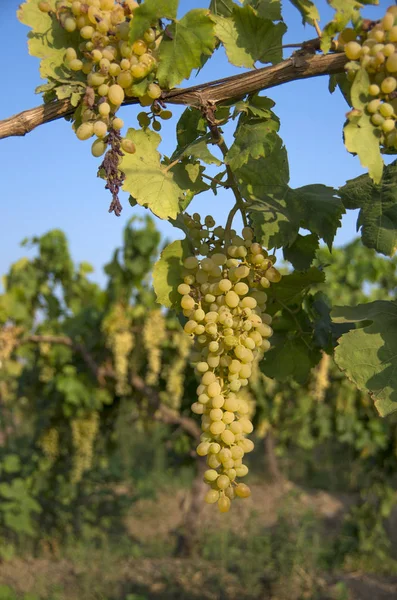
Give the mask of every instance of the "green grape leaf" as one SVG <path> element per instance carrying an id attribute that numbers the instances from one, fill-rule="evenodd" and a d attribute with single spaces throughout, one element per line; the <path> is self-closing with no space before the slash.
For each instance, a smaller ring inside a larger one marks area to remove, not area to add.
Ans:
<path id="1" fill-rule="evenodd" d="M 220 16 L 214 17 L 216 24 L 215 31 L 217 36 L 223 44 L 229 61 L 235 66 L 251 68 L 258 62 L 274 64 L 282 60 L 282 38 L 286 30 L 285 23 L 274 24 L 271 20 L 260 17 L 251 6 L 247 5 L 243 7 L 235 6 L 231 17 L 224 17 Z"/>
<path id="2" fill-rule="evenodd" d="M 316 21 L 320 20 L 320 16 L 317 8 L 314 3 L 309 0 L 290 0 L 291 3 L 297 8 L 300 13 L 302 17 L 302 22 L 303 24 L 307 23 L 313 25 L 315 20 Z"/>
<path id="3" fill-rule="evenodd" d="M 348 24 L 350 20 L 355 18 L 355 16 L 359 15 L 359 11 L 362 6 L 362 3 L 355 0 L 328 0 L 328 2 L 336 11 L 332 21 L 326 24 L 322 31 L 321 42 L 321 50 L 325 53 L 329 52 L 332 40 L 335 35 L 343 30 Z"/>
<path id="4" fill-rule="evenodd" d="M 304 236 L 299 234 L 293 244 L 283 248 L 284 259 L 289 261 L 295 269 L 302 271 L 307 270 L 311 265 L 315 257 L 319 244 L 319 238 L 315 233 Z"/>
<path id="5" fill-rule="evenodd" d="M 268 296 L 267 307 L 266 311 L 273 315 L 282 309 L 284 306 L 300 302 L 302 296 L 306 294 L 313 285 L 324 283 L 325 279 L 325 274 L 316 267 L 312 267 L 305 272 L 294 272 L 288 275 L 284 275 L 279 283 L 271 285 L 266 291 Z"/>
<path id="6" fill-rule="evenodd" d="M 157 149 L 161 139 L 158 134 L 150 130 L 140 130 L 128 129 L 126 137 L 134 142 L 136 149 L 136 154 L 127 154 L 123 157 L 120 167 L 126 176 L 123 189 L 131 194 L 132 198 L 139 204 L 148 208 L 157 216 L 162 219 L 175 218 L 180 211 L 181 207 L 185 208 L 196 192 L 197 187 L 191 181 L 187 188 L 180 187 L 174 174 L 174 169 L 169 169 L 160 162 L 160 154 Z"/>
<path id="7" fill-rule="evenodd" d="M 147 29 L 151 26 L 157 25 L 158 19 L 176 19 L 179 0 L 145 0 L 145 2 L 140 4 L 134 11 L 133 18 L 130 23 L 130 40 L 132 42 L 141 37 Z"/>
<path id="8" fill-rule="evenodd" d="M 171 159 L 174 160 L 178 157 L 190 157 L 201 160 L 203 162 L 209 165 L 214 164 L 218 166 L 223 164 L 221 160 L 220 160 L 209 151 L 208 145 L 211 141 L 211 136 L 208 134 L 207 136 L 200 138 L 196 139 L 184 148 L 177 148 L 174 153 Z"/>
<path id="9" fill-rule="evenodd" d="M 350 91 L 351 101 L 354 108 L 361 111 L 359 115 L 350 118 L 345 125 L 344 130 L 344 140 L 346 148 L 350 153 L 358 155 L 362 166 L 368 168 L 369 175 L 373 179 L 375 183 L 379 183 L 381 179 L 383 170 L 383 162 L 380 150 L 380 142 L 378 130 L 371 122 L 370 117 L 364 110 L 368 96 L 369 78 L 367 71 L 362 68 L 357 71 Z"/>
<path id="10" fill-rule="evenodd" d="M 181 297 L 177 290 L 179 284 L 183 282 L 183 260 L 191 254 L 187 240 L 176 240 L 165 247 L 161 254 L 159 259 L 155 264 L 153 270 L 153 287 L 157 298 L 157 302 L 168 308 L 173 308 L 180 311 L 180 301 Z"/>
<path id="11" fill-rule="evenodd" d="M 28 45 L 30 54 L 41 59 L 40 66 L 40 74 L 43 79 L 51 77 L 56 80 L 63 78 L 70 77 L 70 72 L 65 73 L 59 68 L 63 66 L 64 61 L 65 49 L 71 46 L 77 46 L 78 33 L 67 33 L 55 17 L 51 17 L 48 13 L 41 12 L 38 7 L 40 0 L 28 0 L 17 10 L 17 16 L 20 22 L 33 29 L 28 35 L 29 40 Z M 80 81 L 84 81 L 79 73 L 74 73 L 73 78 Z M 49 3 L 55 10 L 55 0 L 50 0 Z M 69 81 L 72 85 L 73 80 Z"/>
<path id="12" fill-rule="evenodd" d="M 339 191 L 342 201 L 347 209 L 360 209 L 356 228 L 361 228 L 361 234 L 364 245 L 388 256 L 393 256 L 397 248 L 397 160 L 384 168 L 384 174 L 379 184 L 375 184 L 366 173 L 347 182 Z"/>
<path id="13" fill-rule="evenodd" d="M 203 65 L 204 59 L 213 53 L 216 43 L 213 20 L 209 16 L 208 10 L 200 9 L 193 9 L 184 15 L 182 19 L 169 26 L 158 48 L 158 57 L 159 63 L 157 73 L 157 77 L 162 88 L 173 88 L 184 80 L 189 77 L 193 69 L 199 68 Z"/>
<path id="14" fill-rule="evenodd" d="M 188 107 L 182 114 L 177 124 L 176 130 L 178 146 L 177 149 L 184 148 L 191 144 L 199 137 L 206 133 L 207 129 L 205 121 L 200 111 L 194 108 Z"/>
<path id="15" fill-rule="evenodd" d="M 257 236 L 267 248 L 290 246 L 295 242 L 300 227 L 304 227 L 322 238 L 331 247 L 337 229 L 340 225 L 344 208 L 334 189 L 320 184 L 315 184 L 295 189 L 290 188 L 288 184 L 289 178 L 288 161 L 286 152 L 280 143 L 268 156 L 259 158 L 255 160 L 249 159 L 246 164 L 235 170 L 235 174 L 239 182 L 243 197 L 251 203 L 249 207 L 249 214 Z"/>
<path id="16" fill-rule="evenodd" d="M 261 371 L 267 376 L 283 382 L 291 378 L 302 384 L 306 382 L 311 370 L 319 361 L 321 357 L 321 353 L 319 349 L 312 346 L 311 341 L 311 334 L 299 335 L 294 336 L 275 333 L 272 339 L 273 347 L 265 355 L 265 357 L 261 364 Z"/>
<path id="17" fill-rule="evenodd" d="M 264 157 L 281 148 L 281 140 L 277 133 L 279 126 L 278 120 L 274 120 L 270 119 L 266 120 L 251 119 L 247 121 L 242 120 L 237 127 L 234 135 L 235 139 L 233 144 L 227 153 L 226 162 L 233 170 L 237 169 L 247 163 L 250 158 L 256 160 Z"/>
<path id="18" fill-rule="evenodd" d="M 209 10 L 216 15 L 229 16 L 233 13 L 233 8 L 237 5 L 231 0 L 211 0 Z"/>
<path id="19" fill-rule="evenodd" d="M 341 218 L 345 211 L 343 204 L 337 193 L 333 188 L 320 184 L 313 184 L 294 189 L 290 192 L 294 195 L 295 202 L 299 207 L 302 213 L 301 222 L 301 226 L 306 228 L 317 235 L 324 240 L 330 249 L 337 230 L 341 225 Z"/>
<path id="20" fill-rule="evenodd" d="M 279 119 L 271 109 L 275 106 L 275 102 L 266 96 L 259 96 L 258 94 L 248 95 L 246 99 L 238 101 L 234 106 L 235 108 L 233 117 L 236 117 L 239 113 L 243 113 L 248 116 L 257 117 L 263 119 L 271 119 L 279 123 Z"/>
<path id="21" fill-rule="evenodd" d="M 262 18 L 270 19 L 274 21 L 282 19 L 281 8 L 281 0 L 244 0 L 244 5 L 249 5 L 253 7 Z"/>
<path id="22" fill-rule="evenodd" d="M 335 360 L 340 369 L 344 371 L 349 379 L 361 390 L 369 393 L 374 400 L 376 408 L 381 416 L 386 416 L 397 410 L 397 302 L 376 301 L 371 303 L 351 307 L 347 306 L 334 307 L 331 314 L 334 322 L 339 323 L 354 323 L 362 328 L 353 329 L 341 336 L 339 343 L 335 351 Z"/>
<path id="23" fill-rule="evenodd" d="M 364 114 L 355 122 L 351 121 L 346 124 L 344 128 L 344 133 L 345 145 L 348 151 L 353 154 L 357 154 L 360 160 L 362 166 L 368 168 L 369 175 L 375 183 L 379 183 L 382 177 L 383 167 L 383 160 L 380 152 L 379 139 L 376 134 L 376 129 L 372 124 L 368 115 Z"/>

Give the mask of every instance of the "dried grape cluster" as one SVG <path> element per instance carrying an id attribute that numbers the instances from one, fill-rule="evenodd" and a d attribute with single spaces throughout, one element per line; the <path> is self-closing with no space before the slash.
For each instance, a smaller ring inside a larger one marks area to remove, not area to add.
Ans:
<path id="1" fill-rule="evenodd" d="M 87 86 L 81 109 L 76 111 L 74 127 L 78 139 L 85 140 L 95 137 L 91 149 L 93 156 L 100 157 L 110 148 L 111 155 L 102 165 L 108 186 L 114 197 L 111 207 L 118 215 L 121 210 L 117 195 L 124 178 L 117 168 L 123 153 L 133 153 L 137 150 L 132 140 L 122 137 L 120 133 L 124 123 L 117 113 L 125 98 L 139 96 L 143 106 L 148 106 L 154 103 L 155 115 L 167 119 L 172 115 L 169 111 L 164 111 L 154 102 L 161 97 L 161 90 L 156 81 L 157 60 L 154 54 L 162 32 L 157 26 L 147 29 L 140 40 L 130 41 L 130 23 L 134 16 L 134 11 L 139 5 L 133 0 L 57 0 L 54 12 L 49 2 L 44 1 L 39 3 L 40 11 L 50 13 L 70 35 L 70 47 L 65 49 L 64 68 L 83 80 Z M 141 113 L 138 120 L 148 126 L 151 120 L 145 113 Z M 157 131 L 161 127 L 154 117 L 154 127 Z"/>
<path id="2" fill-rule="evenodd" d="M 379 133 L 381 143 L 390 148 L 397 148 L 397 132 L 396 128 L 397 108 L 397 6 L 392 6 L 387 9 L 385 16 L 367 33 L 359 39 L 355 39 L 357 34 L 352 29 L 348 29 L 341 33 L 339 43 L 343 48 L 346 55 L 350 61 L 346 66 L 349 78 L 353 80 L 359 68 L 363 68 L 368 72 L 370 80 L 368 91 L 368 100 L 365 109 L 370 116 L 372 123 Z"/>
<path id="3" fill-rule="evenodd" d="M 195 351 L 191 359 L 201 380 L 197 390 L 198 399 L 192 406 L 193 412 L 202 416 L 202 433 L 197 452 L 200 456 L 206 456 L 209 469 L 205 473 L 205 480 L 210 486 L 205 499 L 208 503 L 218 503 L 220 512 L 227 512 L 234 497 L 248 497 L 251 492 L 246 484 L 237 482 L 237 478 L 245 476 L 249 471 L 243 463 L 244 454 L 253 450 L 254 443 L 245 437 L 254 430 L 249 417 L 249 404 L 239 396 L 239 391 L 248 385 L 254 362 L 259 360 L 270 347 L 269 338 L 273 332 L 270 326 L 272 319 L 266 312 L 267 295 L 264 290 L 281 279 L 281 274 L 274 268 L 275 257 L 270 255 L 257 243 L 253 241 L 253 230 L 245 226 L 241 237 L 231 230 L 230 241 L 225 241 L 225 231 L 223 227 L 216 227 L 212 217 L 207 216 L 202 225 L 199 214 L 192 217 L 185 217 L 193 242 L 197 248 L 197 256 L 186 257 L 184 264 L 183 282 L 178 287 L 184 316 L 188 319 L 183 330 L 195 339 Z"/>

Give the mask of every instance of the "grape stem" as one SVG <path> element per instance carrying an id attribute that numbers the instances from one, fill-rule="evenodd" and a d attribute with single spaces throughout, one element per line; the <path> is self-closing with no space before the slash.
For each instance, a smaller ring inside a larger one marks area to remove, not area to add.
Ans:
<path id="1" fill-rule="evenodd" d="M 234 217 L 238 210 L 240 210 L 244 226 L 247 226 L 247 220 L 245 210 L 245 201 L 240 191 L 238 182 L 232 169 L 226 160 L 229 149 L 224 139 L 221 131 L 219 127 L 219 121 L 215 118 L 216 107 L 216 103 L 209 101 L 202 101 L 201 106 L 201 111 L 207 122 L 212 138 L 212 142 L 219 147 L 224 159 L 227 175 L 227 179 L 224 185 L 232 190 L 236 200 L 236 202 L 229 213 L 225 229 L 225 243 L 227 244 L 230 240 L 230 233 Z"/>
<path id="2" fill-rule="evenodd" d="M 202 177 L 211 181 L 217 185 L 218 185 L 225 188 L 225 189 L 229 189 L 230 187 L 227 181 L 225 182 L 223 182 L 216 178 L 210 176 L 204 173 L 203 172 Z"/>
<path id="3" fill-rule="evenodd" d="M 228 216 L 225 228 L 225 242 L 228 243 L 229 241 L 231 228 L 235 214 L 240 210 L 243 222 L 245 227 L 247 226 L 247 219 L 245 211 L 245 202 L 240 191 L 237 179 L 230 165 L 226 164 L 227 179 L 226 183 L 229 188 L 233 191 L 236 201 Z M 222 153 L 224 158 L 226 158 L 228 152 L 228 148 L 222 135 L 217 145 L 218 145 Z"/>

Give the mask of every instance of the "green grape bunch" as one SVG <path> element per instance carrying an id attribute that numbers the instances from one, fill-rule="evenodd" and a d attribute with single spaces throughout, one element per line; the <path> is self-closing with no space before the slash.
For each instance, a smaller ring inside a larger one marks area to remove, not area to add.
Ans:
<path id="1" fill-rule="evenodd" d="M 367 93 L 368 99 L 365 109 L 378 133 L 382 144 L 386 147 L 392 149 L 397 149 L 397 133 L 396 129 L 397 109 L 397 6 L 390 6 L 381 20 L 367 33 L 359 39 L 351 39 L 357 36 L 352 29 L 342 31 L 339 42 L 350 62 L 346 66 L 349 79 L 353 81 L 359 68 L 364 68 L 369 75 L 370 83 Z"/>
<path id="2" fill-rule="evenodd" d="M 158 25 L 148 28 L 141 38 L 131 42 L 129 38 L 130 24 L 134 17 L 134 12 L 139 5 L 135 0 L 57 0 L 54 12 L 48 2 L 39 2 L 39 9 L 43 12 L 48 12 L 70 35 L 71 46 L 65 48 L 64 69 L 72 76 L 83 76 L 87 89 L 80 107 L 76 111 L 73 125 L 77 138 L 84 141 L 95 137 L 90 150 L 94 157 L 101 157 L 109 148 L 112 155 L 101 164 L 108 182 L 107 188 L 111 190 L 114 200 L 110 207 L 119 215 L 122 207 L 118 201 L 118 193 L 123 181 L 123 174 L 118 172 L 117 167 L 124 153 L 135 153 L 136 149 L 132 140 L 121 136 L 120 132 L 124 126 L 124 121 L 116 114 L 126 98 L 139 96 L 142 106 L 150 106 L 160 99 L 162 91 L 156 80 L 157 61 L 155 52 L 161 36 L 161 31 Z M 146 82 L 146 86 L 141 87 L 137 91 L 136 85 Z"/>
<path id="3" fill-rule="evenodd" d="M 239 396 L 240 390 L 248 385 L 254 366 L 270 348 L 269 339 L 273 332 L 271 326 L 272 318 L 266 311 L 267 294 L 264 290 L 281 279 L 281 275 L 274 266 L 275 257 L 268 254 L 254 239 L 252 228 L 244 227 L 241 238 L 232 229 L 229 242 L 224 227 L 216 227 L 212 216 L 207 216 L 202 225 L 199 214 L 194 214 L 192 218 L 186 215 L 185 221 L 197 250 L 196 254 L 184 259 L 183 281 L 178 287 L 184 316 L 188 319 L 184 327 L 185 333 L 194 338 L 195 347 L 191 359 L 201 380 L 197 390 L 198 399 L 192 406 L 192 412 L 202 416 L 202 429 L 201 442 L 197 448 L 198 455 L 207 457 L 208 468 L 204 477 L 210 488 L 205 497 L 206 503 L 217 503 L 221 512 L 227 512 L 230 508 L 232 499 L 236 497 L 246 498 L 252 493 L 245 483 L 237 483 L 237 479 L 246 476 L 249 470 L 243 463 L 244 454 L 253 451 L 254 443 L 245 436 L 253 431 L 253 426 L 248 416 L 251 409 L 246 400 Z"/>

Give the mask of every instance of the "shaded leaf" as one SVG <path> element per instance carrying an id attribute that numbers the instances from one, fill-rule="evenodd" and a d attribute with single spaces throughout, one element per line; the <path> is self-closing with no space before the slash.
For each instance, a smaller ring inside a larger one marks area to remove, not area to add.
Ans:
<path id="1" fill-rule="evenodd" d="M 311 335 L 301 336 L 276 335 L 272 339 L 274 345 L 269 352 L 267 352 L 261 366 L 261 371 L 267 376 L 282 382 L 292 378 L 299 383 L 304 384 L 308 378 L 312 368 L 318 363 L 321 357 L 321 353 L 319 349 L 311 346 Z"/>
<path id="2" fill-rule="evenodd" d="M 250 4 L 258 13 L 261 17 L 273 20 L 282 20 L 281 9 L 281 0 L 245 0 L 244 5 Z"/>
<path id="3" fill-rule="evenodd" d="M 319 237 L 315 234 L 303 236 L 299 234 L 298 235 L 294 243 L 290 246 L 284 247 L 283 251 L 284 259 L 289 261 L 295 269 L 302 271 L 307 270 L 311 265 L 315 257 L 319 244 Z"/>
<path id="4" fill-rule="evenodd" d="M 307 293 L 312 286 L 321 283 L 325 282 L 325 274 L 315 267 L 311 267 L 308 271 L 302 273 L 296 271 L 288 275 L 284 275 L 279 283 L 270 287 L 267 291 L 268 298 L 267 307 L 267 312 L 273 315 L 284 307 L 283 306 L 299 302 L 304 294 Z"/>
<path id="5" fill-rule="evenodd" d="M 351 209 L 360 209 L 357 224 L 357 228 L 361 227 L 362 242 L 368 247 L 388 256 L 392 256 L 397 248 L 397 161 L 385 168 L 381 182 L 376 184 L 365 174 L 349 181 L 338 191 L 346 208 Z"/>
<path id="6" fill-rule="evenodd" d="M 235 140 L 228 153 L 226 158 L 226 162 L 233 170 L 238 168 L 247 163 L 250 158 L 254 159 L 263 158 L 274 151 L 275 149 L 280 147 L 281 141 L 277 133 L 279 126 L 278 121 L 269 119 L 265 120 L 252 119 L 248 121 L 242 121 L 238 126 L 235 132 Z"/>
<path id="7" fill-rule="evenodd" d="M 339 340 L 339 344 L 335 351 L 335 360 L 338 365 L 355 384 L 361 390 L 369 393 L 374 400 L 377 409 L 381 416 L 385 416 L 397 410 L 397 302 L 376 301 L 371 303 L 350 307 L 346 306 L 335 307 L 332 312 L 333 321 L 337 323 L 354 323 L 363 327 L 357 329 L 353 329 L 343 335 Z"/>

